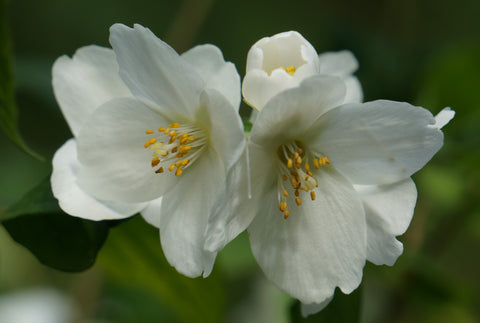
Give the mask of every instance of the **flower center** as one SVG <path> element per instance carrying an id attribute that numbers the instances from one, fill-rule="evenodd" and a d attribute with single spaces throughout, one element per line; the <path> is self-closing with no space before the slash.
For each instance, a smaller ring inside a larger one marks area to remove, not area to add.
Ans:
<path id="1" fill-rule="evenodd" d="M 280 211 L 284 212 L 284 218 L 287 219 L 290 214 L 288 207 L 287 200 L 290 196 L 289 189 L 294 192 L 296 206 L 301 206 L 302 202 L 300 195 L 301 191 L 309 193 L 311 200 L 315 200 L 315 188 L 318 187 L 318 182 L 311 170 L 309 160 L 313 163 L 314 168 L 318 169 L 330 163 L 330 159 L 326 156 L 318 156 L 314 153 L 305 151 L 302 147 L 300 143 L 295 141 L 291 143 L 285 144 L 280 146 L 277 151 L 279 172 L 279 179 L 277 180 L 278 188 L 278 193 L 279 207 Z"/>
<path id="2" fill-rule="evenodd" d="M 164 166 L 171 172 L 175 171 L 175 176 L 180 176 L 186 168 L 194 162 L 198 158 L 205 147 L 205 143 L 208 141 L 204 131 L 195 125 L 189 124 L 181 124 L 176 122 L 169 124 L 168 128 L 162 127 L 158 128 L 158 132 L 151 130 L 145 130 L 146 135 L 153 135 L 145 142 L 144 147 L 152 151 L 152 157 L 151 164 L 152 168 L 159 166 L 154 173 L 160 174 L 164 172 Z"/>
<path id="3" fill-rule="evenodd" d="M 293 76 L 296 71 L 296 68 L 295 67 L 290 65 L 286 68 L 285 68 L 282 66 L 281 66 L 276 69 L 281 69 L 285 71 L 287 71 L 285 72 L 291 76 Z M 270 72 L 270 76 L 271 75 L 274 70 L 271 70 Z"/>

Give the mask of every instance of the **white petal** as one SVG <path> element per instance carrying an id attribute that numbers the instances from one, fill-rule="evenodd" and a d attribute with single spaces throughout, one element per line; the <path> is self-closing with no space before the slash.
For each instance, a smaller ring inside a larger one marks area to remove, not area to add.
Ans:
<path id="1" fill-rule="evenodd" d="M 435 116 L 435 127 L 439 128 L 439 129 L 443 128 L 446 124 L 448 124 L 450 120 L 452 120 L 455 115 L 455 111 L 451 110 L 451 108 L 449 107 L 447 107 L 443 109 Z"/>
<path id="2" fill-rule="evenodd" d="M 320 73 L 322 74 L 342 76 L 347 76 L 354 73 L 358 68 L 358 62 L 353 53 L 347 50 L 343 50 L 336 52 L 326 52 L 319 55 L 319 59 Z"/>
<path id="3" fill-rule="evenodd" d="M 184 60 L 191 64 L 192 68 L 197 70 L 199 76 L 204 80 L 206 89 L 213 89 L 218 91 L 224 95 L 230 102 L 233 107 L 238 111 L 240 104 L 241 97 L 240 94 L 240 77 L 236 69 L 235 65 L 229 62 L 225 62 L 221 50 L 216 46 L 209 44 L 205 44 L 194 47 L 181 55 Z"/>
<path id="4" fill-rule="evenodd" d="M 51 178 L 51 182 L 53 194 L 59 201 L 60 207 L 67 213 L 74 216 L 96 221 L 101 220 L 126 218 L 135 214 L 144 208 L 145 204 L 141 203 L 137 204 L 131 204 L 98 200 L 80 187 L 77 181 L 77 175 L 81 166 L 77 159 L 77 149 L 75 139 L 70 139 L 60 148 L 56 152 L 53 159 L 53 170 Z"/>
<path id="5" fill-rule="evenodd" d="M 166 257 L 170 264 L 176 268 L 179 272 L 189 277 L 208 276 L 213 268 L 216 252 L 210 252 L 203 249 L 205 238 L 204 234 L 212 205 L 222 187 L 223 174 L 219 170 L 219 163 L 218 158 L 214 152 L 207 152 L 182 174 L 182 181 L 170 192 L 164 196 L 161 209 L 160 236 L 163 249 Z"/>
<path id="6" fill-rule="evenodd" d="M 52 71 L 52 82 L 55 96 L 70 127 L 73 134 L 77 135 L 81 127 L 92 111 L 93 111 L 102 104 L 114 98 L 126 97 L 130 97 L 131 93 L 122 81 L 118 72 L 118 65 L 113 50 L 93 45 L 79 48 L 71 59 L 66 56 L 62 56 L 55 61 Z"/>
<path id="7" fill-rule="evenodd" d="M 252 149 L 247 147 L 243 155 L 227 175 L 225 186 L 221 191 L 219 198 L 214 203 L 205 234 L 206 239 L 204 249 L 211 251 L 218 251 L 222 249 L 232 240 L 242 232 L 249 226 L 255 215 L 259 204 L 263 202 L 260 198 L 263 193 L 263 189 L 267 184 L 265 178 L 268 178 L 270 171 L 260 172 L 256 171 L 262 168 L 260 165 L 253 170 L 251 179 L 250 177 L 249 166 L 254 164 L 262 158 L 264 153 L 262 150 Z M 252 159 L 248 160 L 251 153 Z M 255 199 L 251 198 L 255 195 Z"/>
<path id="8" fill-rule="evenodd" d="M 110 29 L 110 41 L 117 57 L 120 68 L 120 75 L 125 83 L 136 97 L 162 112 L 179 113 L 190 117 L 198 107 L 200 93 L 204 86 L 202 78 L 170 46 L 159 39 L 148 29 L 136 24 L 133 29 L 121 24 L 114 24 Z"/>
<path id="9" fill-rule="evenodd" d="M 151 137 L 145 134 L 145 130 L 154 130 L 167 125 L 174 120 L 167 120 L 136 99 L 116 99 L 108 102 L 100 107 L 85 124 L 78 138 L 79 159 L 83 166 L 79 175 L 79 184 L 100 199 L 117 200 L 132 202 L 142 202 L 156 199 L 175 185 L 178 180 L 174 174 L 167 171 L 161 174 L 156 174 L 151 166 L 152 150 L 144 148 L 144 143 Z M 166 170 L 170 164 L 161 162 L 158 167 L 163 166 Z"/>
<path id="10" fill-rule="evenodd" d="M 340 78 L 329 76 L 319 76 L 311 77 L 303 81 L 299 87 L 293 88 L 282 92 L 272 98 L 258 116 L 251 133 L 251 140 L 261 146 L 268 147 L 270 146 L 276 148 L 287 140 L 295 139 L 299 139 L 304 132 L 323 114 L 342 103 L 345 95 L 345 87 L 344 83 Z"/>
<path id="11" fill-rule="evenodd" d="M 332 296 L 337 285 L 347 295 L 359 286 L 366 255 L 366 227 L 364 211 L 360 200 L 352 185 L 330 166 L 316 173 L 319 186 L 316 190 L 316 200 L 312 201 L 306 197 L 302 198 L 302 205 L 297 208 L 293 198 L 287 199 L 291 216 L 284 221 L 283 214 L 279 211 L 276 188 L 264 197 L 264 203 L 248 230 L 253 254 L 268 278 L 289 294 L 304 303 L 319 303 Z"/>
<path id="12" fill-rule="evenodd" d="M 329 157 L 334 166 L 356 184 L 371 184 L 380 185 L 396 182 L 407 178 L 424 166 L 443 145 L 443 133 L 437 128 L 433 127 L 435 120 L 429 111 L 420 107 L 416 107 L 406 103 L 382 100 L 361 104 L 352 103 L 344 105 L 328 112 L 317 121 L 305 135 L 305 138 L 310 138 L 310 148 Z"/>
<path id="13" fill-rule="evenodd" d="M 333 297 L 333 296 L 326 298 L 323 302 L 318 303 L 314 303 L 308 304 L 301 303 L 301 313 L 303 317 L 306 317 L 312 314 L 318 313 L 322 310 L 332 301 Z"/>
<path id="14" fill-rule="evenodd" d="M 239 159 L 244 150 L 246 141 L 241 120 L 239 115 L 222 94 L 214 90 L 205 90 L 201 96 L 201 107 L 197 112 L 196 119 L 206 127 L 210 132 L 210 145 L 218 154 L 222 161 L 226 171 Z"/>
<path id="15" fill-rule="evenodd" d="M 158 228 L 160 227 L 161 217 L 161 206 L 163 197 L 160 197 L 147 203 L 146 207 L 142 210 L 141 214 L 143 218 L 144 218 L 146 222 Z"/>
<path id="16" fill-rule="evenodd" d="M 363 102 L 363 92 L 362 87 L 359 81 L 356 77 L 352 76 L 344 78 L 344 80 L 346 87 L 346 93 L 344 101 L 344 103 L 359 103 Z"/>
<path id="17" fill-rule="evenodd" d="M 359 185 L 355 186 L 361 197 L 365 207 L 367 222 L 367 259 L 375 264 L 380 265 L 385 264 L 392 266 L 403 251 L 403 246 L 395 237 L 404 233 L 408 227 L 412 218 L 416 201 L 417 193 L 414 182 L 410 179 L 400 182 L 382 186 L 369 186 Z"/>

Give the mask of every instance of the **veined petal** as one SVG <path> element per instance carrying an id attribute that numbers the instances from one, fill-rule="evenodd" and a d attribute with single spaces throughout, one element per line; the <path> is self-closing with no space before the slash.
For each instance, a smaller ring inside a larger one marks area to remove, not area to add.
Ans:
<path id="1" fill-rule="evenodd" d="M 67 213 L 73 216 L 96 221 L 114 219 L 122 219 L 134 215 L 145 207 L 145 203 L 132 204 L 99 200 L 95 198 L 79 186 L 77 180 L 77 175 L 81 166 L 77 159 L 77 147 L 74 139 L 70 139 L 61 147 L 56 152 L 53 159 L 53 169 L 51 179 L 52 190 L 54 195 L 59 201 L 60 207 Z"/>
<path id="2" fill-rule="evenodd" d="M 331 109 L 339 105 L 343 102 L 345 95 L 345 86 L 343 81 L 339 78 L 331 76 L 322 76 L 313 76 L 305 80 L 297 87 L 283 91 L 271 99 L 259 115 L 251 132 L 251 140 L 260 145 L 266 147 L 272 146 L 276 149 L 281 144 L 290 139 L 294 139 L 301 136 L 319 117 Z"/>
<path id="3" fill-rule="evenodd" d="M 405 103 L 382 100 L 362 104 L 354 103 L 346 104 L 330 111 L 317 120 L 307 132 L 304 137 L 310 139 L 309 145 L 312 150 L 328 156 L 334 166 L 355 184 L 380 185 L 396 182 L 407 178 L 424 166 L 443 145 L 443 133 L 435 126 L 435 120 L 428 110 Z"/>
<path id="4" fill-rule="evenodd" d="M 52 82 L 55 96 L 57 100 L 73 134 L 77 136 L 81 127 L 91 113 L 102 104 L 114 98 L 128 97 L 132 96 L 130 92 L 121 79 L 118 72 L 119 68 L 113 50 L 98 46 L 93 45 L 79 48 L 71 58 L 65 55 L 58 58 L 53 65 L 52 74 L 53 77 Z"/>
<path id="5" fill-rule="evenodd" d="M 119 24 L 114 24 L 110 29 L 110 41 L 117 57 L 120 68 L 120 75 L 127 86 L 136 97 L 146 102 L 152 107 L 163 113 L 170 113 L 181 114 L 191 117 L 198 107 L 200 93 L 204 86 L 204 81 L 169 45 L 159 39 L 148 29 L 137 24 L 132 28 Z"/>
<path id="6" fill-rule="evenodd" d="M 161 217 L 161 206 L 163 197 L 160 197 L 147 203 L 145 208 L 142 210 L 141 214 L 143 218 L 144 218 L 146 222 L 158 228 L 160 227 Z"/>
<path id="7" fill-rule="evenodd" d="M 212 212 L 207 226 L 205 235 L 206 239 L 205 244 L 205 249 L 211 251 L 218 251 L 224 248 L 227 244 L 248 227 L 256 214 L 259 207 L 264 201 L 263 197 L 268 187 L 273 187 L 273 183 L 276 179 L 274 169 L 264 162 L 270 158 L 264 150 L 255 145 L 249 144 L 243 155 L 227 175 L 224 189 L 222 189 L 220 195 L 213 205 Z"/>
<path id="8" fill-rule="evenodd" d="M 221 165 L 215 152 L 209 150 L 182 175 L 182 181 L 170 192 L 164 196 L 161 209 L 160 236 L 163 250 L 168 261 L 173 266 L 181 273 L 189 277 L 208 276 L 213 268 L 216 252 L 210 252 L 203 249 L 205 239 L 204 235 L 213 202 L 221 191 L 224 175 L 221 171 Z"/>
<path id="9" fill-rule="evenodd" d="M 403 234 L 408 227 L 412 218 L 417 197 L 417 193 L 414 182 L 410 179 L 405 180 L 394 184 L 379 186 L 374 186 L 356 185 L 355 188 L 361 197 L 365 208 L 367 223 L 367 259 L 377 265 L 386 264 L 392 266 L 403 251 L 403 247 L 402 243 L 396 240 L 396 236 Z"/>
<path id="10" fill-rule="evenodd" d="M 318 303 L 313 303 L 307 304 L 301 303 L 301 313 L 303 317 L 306 317 L 312 314 L 318 313 L 319 312 L 325 308 L 332 300 L 333 299 L 333 295 L 329 297 L 322 302 Z"/>
<path id="11" fill-rule="evenodd" d="M 218 91 L 224 95 L 230 102 L 233 107 L 238 111 L 240 104 L 241 97 L 240 92 L 240 77 L 236 69 L 235 65 L 230 62 L 225 62 L 221 50 L 216 46 L 209 44 L 194 47 L 181 55 L 181 57 L 187 62 L 191 64 L 192 68 L 196 70 L 199 76 L 204 80 L 206 89 L 213 89 Z"/>
<path id="12" fill-rule="evenodd" d="M 353 53 L 347 50 L 343 50 L 336 52 L 325 52 L 319 55 L 319 69 L 321 74 L 335 75 L 340 76 L 347 76 L 354 73 L 358 68 L 359 64 Z"/>
<path id="13" fill-rule="evenodd" d="M 79 159 L 83 166 L 79 175 L 79 184 L 98 198 L 110 200 L 118 200 L 130 202 L 143 202 L 158 198 L 173 187 L 179 179 L 171 171 L 156 175 L 151 166 L 152 151 L 143 147 L 146 140 L 145 131 L 149 129 L 155 130 L 160 126 L 168 125 L 172 121 L 165 118 L 138 100 L 132 99 L 116 99 L 106 103 L 96 110 L 89 120 L 85 124 L 78 138 Z"/>
<path id="14" fill-rule="evenodd" d="M 362 203 L 352 185 L 341 175 L 332 168 L 325 168 L 315 173 L 319 186 L 315 189 L 317 198 L 313 201 L 305 199 L 301 206 L 290 206 L 290 216 L 285 221 L 278 209 L 277 194 L 276 189 L 264 196 L 264 203 L 248 230 L 253 253 L 268 278 L 289 294 L 304 303 L 321 303 L 333 295 L 336 285 L 347 295 L 359 286 L 366 255 L 366 229 L 365 216 Z"/>
<path id="15" fill-rule="evenodd" d="M 197 112 L 196 119 L 207 128 L 210 133 L 210 145 L 218 153 L 226 172 L 239 159 L 245 147 L 246 143 L 241 120 L 236 110 L 231 107 L 230 103 L 220 92 L 213 90 L 205 90 L 201 96 L 201 107 Z"/>

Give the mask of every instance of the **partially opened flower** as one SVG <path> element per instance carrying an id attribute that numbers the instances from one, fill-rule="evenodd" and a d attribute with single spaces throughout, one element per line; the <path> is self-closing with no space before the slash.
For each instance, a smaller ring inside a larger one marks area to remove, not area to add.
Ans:
<path id="1" fill-rule="evenodd" d="M 207 276 L 211 271 L 216 253 L 203 250 L 206 225 L 214 202 L 223 188 L 226 175 L 241 155 L 245 145 L 243 130 L 237 111 L 240 99 L 240 83 L 238 74 L 233 64 L 225 62 L 219 49 L 211 45 L 198 46 L 180 56 L 170 47 L 156 37 L 150 30 L 138 25 L 132 29 L 116 23 L 110 30 L 110 40 L 118 66 L 117 72 L 127 91 L 127 95 L 113 97 L 94 109 L 77 132 L 78 150 L 78 169 L 75 176 L 79 187 L 90 196 L 101 201 L 141 204 L 145 207 L 142 212 L 149 221 L 160 226 L 160 237 L 166 257 L 181 273 L 193 277 L 203 274 Z M 61 201 L 69 197 L 56 194 Z M 52 187 L 54 182 L 60 176 L 52 176 Z M 91 80 L 82 78 L 83 83 Z"/>
<path id="2" fill-rule="evenodd" d="M 311 44 L 296 31 L 290 31 L 277 34 L 271 37 L 262 38 L 253 45 L 249 51 L 247 58 L 246 74 L 243 82 L 242 91 L 245 101 L 256 110 L 262 110 L 270 98 L 284 90 L 298 85 L 302 80 L 315 75 L 331 75 L 340 77 L 345 81 L 347 88 L 344 102 L 361 102 L 363 98 L 361 86 L 357 78 L 352 75 L 358 67 L 358 62 L 350 51 L 330 52 L 324 53 L 319 56 Z"/>
<path id="3" fill-rule="evenodd" d="M 365 103 L 345 103 L 345 84 L 339 77 L 315 76 L 305 80 L 297 87 L 285 90 L 272 98 L 259 114 L 248 141 L 251 170 L 251 199 L 238 205 L 233 217 L 255 217 L 248 229 L 253 253 L 268 278 L 285 291 L 302 302 L 304 315 L 315 312 L 327 305 L 337 286 L 345 293 L 351 293 L 360 283 L 364 264 L 367 259 L 377 264 L 393 264 L 402 251 L 402 245 L 394 238 L 406 230 L 412 216 L 416 198 L 416 188 L 410 176 L 425 165 L 443 144 L 443 135 L 440 128 L 453 117 L 453 111 L 446 109 L 435 119 L 428 110 L 405 103 L 382 100 Z M 239 194 L 247 192 L 245 179 L 238 188 Z"/>

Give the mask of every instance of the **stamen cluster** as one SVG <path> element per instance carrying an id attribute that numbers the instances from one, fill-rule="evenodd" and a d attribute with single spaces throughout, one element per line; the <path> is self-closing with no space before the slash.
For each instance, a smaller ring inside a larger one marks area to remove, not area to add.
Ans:
<path id="1" fill-rule="evenodd" d="M 318 169 L 330 163 L 330 159 L 326 156 L 319 157 L 314 155 L 314 157 L 310 158 L 299 145 L 298 143 L 294 142 L 280 146 L 278 150 L 279 157 L 279 165 L 281 177 L 278 181 L 279 191 L 278 197 L 279 201 L 279 207 L 280 211 L 284 212 L 284 218 L 287 219 L 289 217 L 290 213 L 287 207 L 287 203 L 286 198 L 290 196 L 290 195 L 284 184 L 288 179 L 295 196 L 295 202 L 297 206 L 301 206 L 302 202 L 299 189 L 310 193 L 311 200 L 315 200 L 316 197 L 314 189 L 319 186 L 317 180 L 311 170 L 307 159 L 312 159 L 313 164 L 316 169 Z"/>
<path id="2" fill-rule="evenodd" d="M 144 143 L 144 147 L 153 151 L 152 155 L 151 166 L 155 167 L 162 163 L 173 161 L 168 167 L 169 172 L 175 171 L 175 176 L 180 176 L 185 168 L 198 157 L 206 142 L 206 138 L 204 132 L 194 125 L 181 125 L 177 122 L 169 124 L 168 128 L 163 127 L 158 128 L 159 137 L 152 137 Z M 155 173 L 159 174 L 164 172 L 164 165 L 156 169 Z M 152 130 L 146 130 L 145 133 L 150 136 L 156 132 Z"/>

